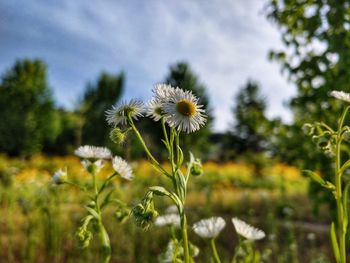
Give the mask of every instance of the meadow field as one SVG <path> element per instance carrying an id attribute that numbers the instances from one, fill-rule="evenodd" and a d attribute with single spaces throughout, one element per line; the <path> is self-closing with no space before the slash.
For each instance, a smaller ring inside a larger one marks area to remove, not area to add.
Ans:
<path id="1" fill-rule="evenodd" d="M 278 163 L 265 168 L 256 176 L 253 166 L 243 163 L 222 163 L 208 162 L 203 164 L 204 172 L 202 176 L 194 178 L 189 182 L 186 209 L 189 226 L 200 219 L 212 216 L 222 216 L 228 224 L 216 241 L 223 262 L 230 262 L 239 238 L 230 222 L 232 217 L 238 217 L 263 230 L 267 236 L 262 240 L 256 242 L 256 246 L 261 252 L 263 262 L 331 262 L 331 247 L 328 239 L 330 216 L 326 207 L 321 207 L 318 216 L 313 216 L 312 204 L 308 196 L 308 181 L 297 168 Z M 53 185 L 51 176 L 59 168 L 66 167 L 71 181 L 83 183 L 88 180 L 90 175 L 83 169 L 78 158 L 73 156 L 61 157 L 47 157 L 38 155 L 26 160 L 0 156 L 0 180 L 1 184 L 0 199 L 0 254 L 1 262 L 33 262 L 40 263 L 99 262 L 98 246 L 94 237 L 88 250 L 80 248 L 75 237 L 75 232 L 85 212 L 82 206 L 86 200 L 86 196 L 71 185 Z M 118 221 L 112 210 L 108 209 L 105 213 L 104 222 L 110 234 L 112 251 L 111 262 L 157 262 L 158 255 L 165 250 L 169 237 L 168 229 L 155 226 L 146 231 L 137 227 L 129 215 L 123 223 Z M 169 184 L 147 161 L 139 161 L 131 164 L 135 174 L 134 180 L 127 182 L 117 177 L 109 187 L 115 190 L 115 194 L 131 208 L 140 201 L 148 186 Z M 189 229 L 189 236 L 192 242 L 201 249 L 199 255 L 195 258 L 196 262 L 212 262 L 207 244 Z M 154 201 L 158 210 L 161 215 L 170 204 L 159 198 Z M 113 169 L 107 164 L 103 169 L 98 179 L 102 180 Z"/>

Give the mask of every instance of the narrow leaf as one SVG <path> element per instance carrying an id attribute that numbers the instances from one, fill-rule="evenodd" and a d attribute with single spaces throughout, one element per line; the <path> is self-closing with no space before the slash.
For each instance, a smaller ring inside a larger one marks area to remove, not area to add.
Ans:
<path id="1" fill-rule="evenodd" d="M 326 183 L 319 175 L 312 171 L 308 170 L 303 170 L 302 172 L 307 176 L 311 178 L 313 181 L 317 182 L 322 185 L 325 186 L 326 184 Z"/>
<path id="2" fill-rule="evenodd" d="M 330 234 L 331 236 L 332 246 L 335 258 L 337 263 L 338 263 L 342 262 L 340 260 L 340 255 L 338 243 L 335 231 L 335 227 L 334 222 L 332 222 L 331 227 Z"/>
<path id="3" fill-rule="evenodd" d="M 85 206 L 86 210 L 96 219 L 99 220 L 100 217 L 99 216 L 97 212 L 93 209 L 87 206 Z"/>
<path id="4" fill-rule="evenodd" d="M 153 192 L 155 194 L 159 196 L 169 196 L 171 195 L 170 192 L 163 187 L 159 186 L 153 186 L 148 189 Z"/>
<path id="5" fill-rule="evenodd" d="M 105 197 L 102 203 L 101 204 L 100 208 L 102 209 L 111 202 L 110 201 L 112 195 L 114 191 L 114 189 L 112 189 L 112 190 L 108 192 L 108 193 Z"/>

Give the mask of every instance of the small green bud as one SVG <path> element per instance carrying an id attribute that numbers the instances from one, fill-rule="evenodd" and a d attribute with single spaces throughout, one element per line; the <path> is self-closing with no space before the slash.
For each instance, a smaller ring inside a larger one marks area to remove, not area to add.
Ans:
<path id="1" fill-rule="evenodd" d="M 329 140 L 326 138 L 322 136 L 323 137 L 319 137 L 317 141 L 317 143 L 316 143 L 319 148 L 324 149 L 329 145 Z"/>
<path id="2" fill-rule="evenodd" d="M 199 176 L 203 174 L 203 169 L 201 161 L 199 158 L 195 158 L 194 156 L 190 151 L 190 161 L 188 165 L 190 166 L 190 174 L 194 176 Z"/>
<path id="3" fill-rule="evenodd" d="M 136 225 L 144 229 L 144 230 L 148 230 L 149 228 L 152 224 L 154 220 L 158 215 L 158 213 L 154 208 L 153 194 L 152 192 L 148 192 L 144 198 L 141 203 L 134 207 L 131 212 L 135 220 Z"/>
<path id="4" fill-rule="evenodd" d="M 68 178 L 67 171 L 59 170 L 56 172 L 55 172 L 52 178 L 53 183 L 59 185 L 59 184 L 63 184 L 68 181 Z"/>
<path id="5" fill-rule="evenodd" d="M 118 128 L 114 128 L 110 133 L 110 139 L 117 144 L 123 144 L 125 142 L 126 138 L 126 137 L 128 130 L 124 131 L 117 127 Z"/>
<path id="6" fill-rule="evenodd" d="M 123 223 L 127 220 L 130 213 L 129 209 L 123 208 L 119 208 L 119 209 L 115 211 L 114 215 L 117 221 L 121 223 Z"/>
<path id="7" fill-rule="evenodd" d="M 203 168 L 201 163 L 199 159 L 199 161 L 194 163 L 193 164 L 191 167 L 191 171 L 190 169 L 191 175 L 195 176 L 199 176 L 203 174 Z"/>
<path id="8" fill-rule="evenodd" d="M 80 226 L 77 231 L 75 236 L 76 236 L 81 247 L 84 248 L 88 247 L 93 236 L 91 232 L 84 226 Z"/>
<path id="9" fill-rule="evenodd" d="M 84 160 L 81 162 L 83 166 L 86 170 L 88 172 L 91 174 L 96 174 L 100 171 L 103 166 L 104 165 L 103 160 L 97 160 L 93 162 L 92 162 L 88 160 Z"/>
<path id="10" fill-rule="evenodd" d="M 302 127 L 302 131 L 307 135 L 310 136 L 314 134 L 315 129 L 314 125 L 313 125 L 309 123 L 305 123 Z"/>
<path id="11" fill-rule="evenodd" d="M 346 129 L 343 133 L 342 136 L 345 141 L 350 142 L 350 129 Z"/>

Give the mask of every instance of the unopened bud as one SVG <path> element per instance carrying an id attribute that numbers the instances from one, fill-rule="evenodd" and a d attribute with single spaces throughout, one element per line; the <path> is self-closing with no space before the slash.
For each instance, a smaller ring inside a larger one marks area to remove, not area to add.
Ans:
<path id="1" fill-rule="evenodd" d="M 63 184 L 68 181 L 67 171 L 59 170 L 55 172 L 52 178 L 53 183 L 59 185 L 59 184 Z"/>
<path id="2" fill-rule="evenodd" d="M 309 123 L 305 123 L 302 127 L 302 131 L 307 135 L 310 136 L 314 134 L 314 129 L 315 131 L 314 125 L 313 125 Z"/>
<path id="3" fill-rule="evenodd" d="M 126 137 L 128 130 L 124 131 L 117 127 L 118 128 L 114 128 L 110 133 L 110 139 L 117 144 L 121 144 L 125 142 Z"/>

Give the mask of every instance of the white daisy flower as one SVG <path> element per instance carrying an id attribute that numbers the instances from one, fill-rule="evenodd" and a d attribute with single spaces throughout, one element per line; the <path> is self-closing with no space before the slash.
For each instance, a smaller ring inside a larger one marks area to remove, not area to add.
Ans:
<path id="1" fill-rule="evenodd" d="M 60 169 L 61 170 L 56 171 L 53 176 L 52 178 L 52 182 L 55 184 L 62 184 L 67 181 L 67 171 L 64 171 Z"/>
<path id="2" fill-rule="evenodd" d="M 176 205 L 172 205 L 168 207 L 167 207 L 165 211 L 166 214 L 177 214 L 178 212 L 178 207 L 177 209 Z"/>
<path id="3" fill-rule="evenodd" d="M 166 214 L 162 216 L 158 216 L 155 221 L 154 223 L 155 225 L 160 227 L 165 226 L 169 226 L 173 225 L 177 227 L 181 226 L 180 225 L 180 216 L 177 214 L 174 213 L 170 214 Z"/>
<path id="4" fill-rule="evenodd" d="M 331 91 L 329 94 L 330 96 L 335 97 L 335 98 L 343 101 L 348 102 L 350 103 L 350 93 L 346 93 L 342 91 Z"/>
<path id="5" fill-rule="evenodd" d="M 261 230 L 256 228 L 237 218 L 232 218 L 232 222 L 234 226 L 237 233 L 242 236 L 249 240 L 259 240 L 264 238 L 265 237 L 265 233 Z"/>
<path id="6" fill-rule="evenodd" d="M 107 148 L 103 147 L 99 147 L 87 145 L 83 146 L 81 146 L 77 149 L 76 149 L 74 153 L 79 157 L 86 159 L 90 159 L 94 160 L 101 159 L 108 159 L 112 157 L 111 151 Z"/>
<path id="7" fill-rule="evenodd" d="M 115 156 L 112 160 L 112 165 L 114 170 L 123 178 L 127 180 L 132 180 L 134 176 L 133 175 L 132 169 L 128 163 L 125 160 L 118 156 Z"/>
<path id="8" fill-rule="evenodd" d="M 150 117 L 155 121 L 159 121 L 163 116 L 163 104 L 161 101 L 156 99 L 157 98 L 152 98 L 148 103 L 147 111 L 146 115 L 149 117 Z"/>
<path id="9" fill-rule="evenodd" d="M 155 101 L 156 100 L 160 102 L 167 102 L 172 94 L 174 93 L 176 89 L 170 85 L 166 84 L 156 84 L 152 91 L 154 94 Z"/>
<path id="10" fill-rule="evenodd" d="M 123 124 L 127 124 L 128 113 L 132 119 L 133 117 L 136 121 L 138 117 L 142 117 L 143 116 L 144 106 L 143 101 L 133 99 L 128 102 L 124 101 L 120 104 L 116 106 L 112 106 L 112 109 L 106 111 L 106 119 L 109 125 L 118 126 L 116 125 Z"/>
<path id="11" fill-rule="evenodd" d="M 203 238 L 216 238 L 225 226 L 226 224 L 223 218 L 219 217 L 212 217 L 210 218 L 201 220 L 193 225 L 193 229 L 196 234 Z"/>
<path id="12" fill-rule="evenodd" d="M 176 127 L 179 131 L 183 131 L 189 133 L 193 132 L 200 129 L 204 125 L 206 121 L 205 109 L 202 109 L 203 105 L 198 105 L 198 99 L 193 95 L 191 91 L 185 91 L 177 87 L 174 92 L 170 96 L 168 101 L 164 105 L 164 110 L 167 123 L 172 127 Z"/>

